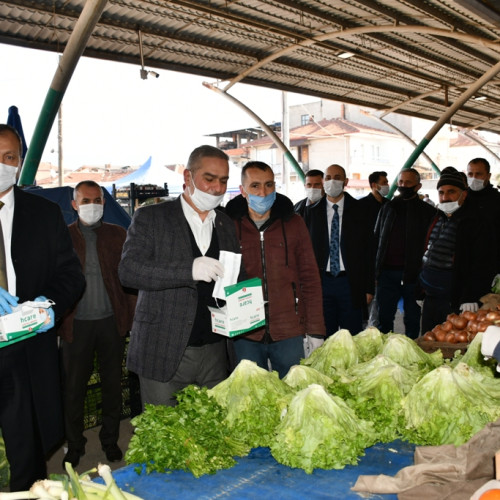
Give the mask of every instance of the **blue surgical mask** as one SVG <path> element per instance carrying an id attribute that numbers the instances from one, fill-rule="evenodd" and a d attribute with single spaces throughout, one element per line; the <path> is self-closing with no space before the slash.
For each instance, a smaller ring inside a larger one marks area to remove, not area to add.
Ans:
<path id="1" fill-rule="evenodd" d="M 263 215 L 270 210 L 274 203 L 276 198 L 276 191 L 273 192 L 264 197 L 247 193 L 248 197 L 248 204 L 250 208 L 258 214 Z"/>

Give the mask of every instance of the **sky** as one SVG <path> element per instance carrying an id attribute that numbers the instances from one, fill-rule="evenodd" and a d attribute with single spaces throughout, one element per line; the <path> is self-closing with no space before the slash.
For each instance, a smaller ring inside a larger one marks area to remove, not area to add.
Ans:
<path id="1" fill-rule="evenodd" d="M 204 135 L 257 125 L 255 120 L 228 100 L 203 86 L 202 81 L 215 82 L 211 79 L 153 68 L 159 74 L 159 78 L 150 77 L 144 81 L 140 77 L 140 65 L 117 63 L 82 57 L 79 62 L 67 89 L 62 103 L 63 143 L 63 165 L 65 169 L 73 169 L 85 165 L 109 165 L 113 166 L 140 165 L 151 155 L 154 163 L 169 164 L 185 164 L 191 151 L 201 144 L 215 144 L 215 139 Z M 0 59 L 3 69 L 0 81 L 0 122 L 7 122 L 8 108 L 12 105 L 18 106 L 28 146 L 59 60 L 60 54 L 0 44 Z M 268 123 L 281 121 L 281 92 L 237 83 L 229 92 Z M 56 166 L 58 162 L 57 124 L 56 119 L 41 159 Z M 319 100 L 317 98 L 288 93 L 288 106 Z"/>

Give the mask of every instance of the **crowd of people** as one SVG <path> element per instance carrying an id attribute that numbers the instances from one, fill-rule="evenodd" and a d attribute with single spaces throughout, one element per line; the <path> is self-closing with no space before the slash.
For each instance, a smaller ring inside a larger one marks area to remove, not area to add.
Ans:
<path id="1" fill-rule="evenodd" d="M 21 164 L 21 141 L 14 129 L 0 124 L 0 260 L 0 314 L 7 314 L 22 301 L 53 301 L 43 333 L 0 349 L 0 423 L 11 470 L 10 489 L 25 490 L 37 479 L 46 477 L 45 456 L 66 437 L 68 450 L 63 460 L 76 466 L 84 453 L 83 414 L 87 384 L 96 358 L 102 385 L 102 424 L 99 437 L 108 462 L 122 459 L 118 441 L 121 400 L 121 372 L 126 334 L 130 333 L 126 367 L 138 376 L 142 405 L 176 405 L 175 393 L 190 384 L 211 387 L 223 381 L 242 358 L 253 361 L 262 368 L 276 370 L 280 377 L 342 327 L 355 335 L 372 323 L 385 333 L 393 331 L 396 308 L 403 299 L 405 334 L 413 339 L 442 320 L 452 311 L 477 310 L 479 297 L 488 292 L 499 262 L 500 193 L 490 184 L 490 165 L 483 158 L 470 161 L 465 175 L 452 167 L 445 168 L 437 184 L 438 207 L 419 197 L 420 176 L 416 168 L 402 170 L 398 177 L 398 195 L 390 201 L 387 173 L 380 170 L 369 175 L 370 193 L 358 201 L 345 191 L 349 183 L 345 168 L 337 164 L 306 172 L 305 198 L 295 205 L 285 196 L 277 193 L 273 170 L 265 162 L 249 161 L 241 171 L 240 195 L 221 208 L 229 176 L 229 157 L 214 146 L 200 146 L 191 153 L 184 174 L 184 192 L 175 200 L 137 209 L 128 230 L 103 221 L 104 199 L 102 188 L 91 180 L 76 185 L 72 205 L 79 218 L 67 228 L 57 205 L 15 187 Z M 219 258 L 221 251 L 242 255 L 238 279 L 261 278 L 265 305 L 265 325 L 233 339 L 213 333 L 208 306 L 217 306 L 213 293 L 215 284 L 226 272 Z"/>

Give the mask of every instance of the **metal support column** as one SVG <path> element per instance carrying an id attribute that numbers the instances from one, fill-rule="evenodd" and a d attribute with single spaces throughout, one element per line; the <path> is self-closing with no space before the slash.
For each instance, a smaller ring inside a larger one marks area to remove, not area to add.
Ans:
<path id="1" fill-rule="evenodd" d="M 108 0 L 88 0 L 85 5 L 72 33 L 69 39 L 47 94 L 36 125 L 27 155 L 24 161 L 18 185 L 24 186 L 33 184 L 42 154 L 63 97 L 80 57 L 84 50 L 95 26 L 99 20 Z"/>

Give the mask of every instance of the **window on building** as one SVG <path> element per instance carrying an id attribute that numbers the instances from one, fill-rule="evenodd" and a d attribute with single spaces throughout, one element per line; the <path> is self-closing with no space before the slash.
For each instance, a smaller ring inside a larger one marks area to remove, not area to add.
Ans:
<path id="1" fill-rule="evenodd" d="M 306 125 L 309 123 L 309 114 L 305 114 L 301 115 L 301 126 Z"/>

